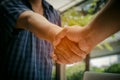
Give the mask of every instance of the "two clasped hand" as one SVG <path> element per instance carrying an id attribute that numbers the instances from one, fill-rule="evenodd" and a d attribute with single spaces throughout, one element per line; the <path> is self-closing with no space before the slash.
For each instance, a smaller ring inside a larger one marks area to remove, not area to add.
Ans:
<path id="1" fill-rule="evenodd" d="M 54 44 L 55 48 L 54 46 L 54 52 L 52 56 L 54 61 L 55 60 L 57 63 L 64 64 L 70 64 L 83 60 L 89 52 L 90 51 L 90 47 L 87 43 L 87 40 L 83 37 L 85 37 L 84 29 L 81 27 L 68 27 L 64 28 L 61 32 L 57 34 L 55 38 Z"/>

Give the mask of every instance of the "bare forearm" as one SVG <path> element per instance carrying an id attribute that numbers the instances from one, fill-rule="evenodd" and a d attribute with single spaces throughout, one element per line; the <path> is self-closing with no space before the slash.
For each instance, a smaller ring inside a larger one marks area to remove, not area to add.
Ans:
<path id="1" fill-rule="evenodd" d="M 113 0 L 109 1 L 109 2 L 104 9 L 99 12 L 92 22 L 88 25 L 87 24 L 86 30 L 88 30 L 88 36 L 91 37 L 92 37 L 91 40 L 92 44 L 93 42 L 94 44 L 95 45 L 102 41 L 106 38 L 118 31 L 120 30 L 120 8 L 119 3 L 120 1 L 118 0 Z"/>
<path id="2" fill-rule="evenodd" d="M 27 11 L 22 14 L 21 15 L 19 20 L 18 21 L 18 25 L 17 23 L 18 28 L 21 28 L 26 29 L 32 32 L 38 37 L 49 41 L 52 42 L 55 36 L 61 29 L 59 26 L 53 24 L 46 20 L 43 16 L 33 12 Z"/>

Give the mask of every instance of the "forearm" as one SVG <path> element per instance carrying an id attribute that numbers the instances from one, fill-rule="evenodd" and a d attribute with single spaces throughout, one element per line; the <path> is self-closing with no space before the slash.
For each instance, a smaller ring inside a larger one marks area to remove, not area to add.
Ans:
<path id="1" fill-rule="evenodd" d="M 26 29 L 34 33 L 37 37 L 47 40 L 51 42 L 53 41 L 56 34 L 60 31 L 61 31 L 61 28 L 58 26 L 51 23 L 43 17 L 43 16 L 36 13 L 29 11 L 27 11 L 22 14 L 20 16 L 17 22 L 19 22 L 17 24 L 18 28 L 21 28 Z"/>
<path id="2" fill-rule="evenodd" d="M 119 3 L 120 1 L 118 0 L 113 0 L 109 1 L 109 2 L 104 9 L 100 11 L 90 24 L 87 25 L 86 29 L 88 33 L 88 39 L 90 39 L 91 43 L 95 45 L 102 41 L 114 33 L 120 30 L 120 8 Z"/>

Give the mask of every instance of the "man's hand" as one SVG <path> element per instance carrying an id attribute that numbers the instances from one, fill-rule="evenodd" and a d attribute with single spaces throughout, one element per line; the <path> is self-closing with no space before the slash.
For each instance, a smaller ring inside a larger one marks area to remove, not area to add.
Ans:
<path id="1" fill-rule="evenodd" d="M 67 27 L 63 29 L 56 37 L 54 43 L 55 48 L 54 50 L 53 59 L 57 61 L 55 62 L 66 64 L 74 63 L 79 61 L 83 60 L 90 51 L 92 47 L 88 44 L 87 40 L 88 41 L 86 36 L 87 34 L 84 30 L 84 28 L 80 27 Z M 63 52 L 65 53 L 62 53 Z"/>
<path id="2" fill-rule="evenodd" d="M 54 49 L 53 59 L 58 63 L 63 64 L 69 64 L 74 63 L 80 61 L 84 59 L 86 55 L 86 53 L 79 49 L 79 47 L 77 43 L 70 40 L 66 37 L 65 37 L 61 39 L 60 44 L 57 45 Z"/>

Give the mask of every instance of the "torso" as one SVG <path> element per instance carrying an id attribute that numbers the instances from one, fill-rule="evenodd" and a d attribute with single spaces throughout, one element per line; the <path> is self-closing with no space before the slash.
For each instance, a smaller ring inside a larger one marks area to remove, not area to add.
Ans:
<path id="1" fill-rule="evenodd" d="M 5 65 L 7 65 L 2 67 L 6 68 L 2 70 L 9 70 L 7 71 L 3 71 L 9 74 L 11 79 L 14 80 L 42 80 L 51 80 L 52 60 L 50 56 L 52 51 L 52 47 L 50 43 L 42 39 L 38 39 L 34 34 L 26 30 L 14 30 L 15 35 L 11 33 L 12 36 L 11 37 L 9 41 L 9 45 L 5 46 L 8 48 L 4 49 L 8 52 L 7 53 L 5 56 L 5 52 L 1 54 L 4 54 L 5 58 L 2 60 L 1 61 L 5 62 Z M 45 6 L 43 7 L 47 9 L 44 12 L 43 8 L 39 11 L 40 8 L 38 8 L 32 7 L 33 11 L 42 15 L 46 15 L 44 16 L 51 22 L 55 24 L 58 24 L 59 22 L 59 16 L 55 10 L 54 9 L 50 10 L 52 8 L 48 8 Z M 0 31 L 0 33 L 3 33 L 4 35 L 4 31 Z M 11 27 L 13 30 L 13 27 L 9 26 L 7 26 L 7 27 Z M 47 5 L 49 4 L 43 3 Z M 6 26 L 4 26 L 2 27 L 6 27 Z M 1 34 L 0 36 L 1 38 Z"/>

